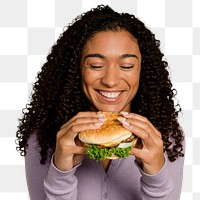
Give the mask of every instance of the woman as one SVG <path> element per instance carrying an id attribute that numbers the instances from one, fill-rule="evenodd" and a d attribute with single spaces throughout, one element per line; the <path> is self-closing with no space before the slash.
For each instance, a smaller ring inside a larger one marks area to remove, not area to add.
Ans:
<path id="1" fill-rule="evenodd" d="M 163 56 L 159 48 L 160 43 L 141 21 L 129 14 L 119 14 L 107 6 L 99 6 L 77 18 L 60 37 L 51 50 L 34 86 L 31 102 L 27 106 L 17 132 L 18 149 L 25 158 L 26 175 L 30 198 L 36 200 L 71 199 L 109 199 L 113 200 L 132 199 L 168 199 L 179 200 L 182 182 L 184 143 L 183 133 L 177 120 L 178 114 L 180 110 L 179 105 L 174 106 L 175 91 L 172 86 L 167 69 L 168 63 L 162 60 Z M 119 119 L 124 127 L 140 138 L 142 142 L 142 149 L 134 148 L 130 151 L 131 155 L 124 159 L 96 161 L 89 158 L 77 137 L 78 132 L 90 129 L 98 129 L 105 121 L 104 116 L 97 111 L 116 112 L 121 112 L 123 117 Z"/>

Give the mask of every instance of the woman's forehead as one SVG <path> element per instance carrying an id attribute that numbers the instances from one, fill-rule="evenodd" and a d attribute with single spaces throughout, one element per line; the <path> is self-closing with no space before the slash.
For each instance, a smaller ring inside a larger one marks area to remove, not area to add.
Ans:
<path id="1" fill-rule="evenodd" d="M 88 54 L 99 54 L 106 55 L 113 54 L 117 54 L 117 52 L 120 56 L 123 54 L 136 54 L 139 58 L 140 56 L 140 50 L 137 41 L 137 39 L 132 36 L 128 31 L 108 31 L 106 32 L 99 32 L 94 35 L 91 39 L 87 41 L 86 45 L 85 45 L 83 54 L 85 55 Z"/>

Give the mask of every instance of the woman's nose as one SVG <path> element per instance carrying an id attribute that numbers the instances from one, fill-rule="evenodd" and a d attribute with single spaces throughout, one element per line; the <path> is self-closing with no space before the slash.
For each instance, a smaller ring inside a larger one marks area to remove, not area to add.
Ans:
<path id="1" fill-rule="evenodd" d="M 108 87 L 110 87 L 110 88 L 115 86 L 119 84 L 120 80 L 120 72 L 118 70 L 117 66 L 108 66 L 106 69 L 104 74 L 103 75 L 102 79 L 102 83 Z"/>

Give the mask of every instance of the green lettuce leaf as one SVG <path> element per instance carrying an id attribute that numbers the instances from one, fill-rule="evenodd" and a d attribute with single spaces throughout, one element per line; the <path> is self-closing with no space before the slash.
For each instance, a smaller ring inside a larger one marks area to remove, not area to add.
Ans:
<path id="1" fill-rule="evenodd" d="M 131 154 L 129 154 L 132 148 L 132 146 L 125 148 L 120 148 L 116 147 L 112 148 L 99 148 L 95 145 L 93 144 L 89 144 L 86 149 L 86 153 L 88 154 L 91 159 L 98 160 L 103 160 L 107 157 L 111 157 L 111 156 L 115 155 L 122 159 L 123 158 L 124 158 L 130 155 Z"/>

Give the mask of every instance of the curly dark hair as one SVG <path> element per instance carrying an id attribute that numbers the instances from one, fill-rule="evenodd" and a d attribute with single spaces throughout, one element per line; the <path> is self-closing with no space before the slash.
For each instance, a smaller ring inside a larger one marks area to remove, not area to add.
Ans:
<path id="1" fill-rule="evenodd" d="M 184 139 L 183 132 L 177 120 L 179 112 L 181 111 L 179 104 L 175 105 L 174 100 L 176 94 L 176 90 L 172 88 L 172 84 L 169 77 L 168 67 L 168 63 L 163 60 L 163 54 L 160 50 L 160 41 L 155 39 L 155 35 L 138 19 L 133 15 L 126 13 L 117 13 L 108 6 L 101 5 L 77 17 L 60 36 L 55 45 L 54 44 L 40 73 L 38 74 L 37 79 L 33 87 L 33 91 L 30 101 L 23 110 L 23 116 L 19 121 L 18 129 L 16 134 L 17 138 L 17 149 L 21 155 L 26 155 L 26 150 L 28 146 L 27 142 L 31 134 L 36 133 L 40 149 L 41 159 L 41 164 L 44 164 L 47 159 L 49 152 L 53 153 L 55 149 L 56 139 L 56 135 L 62 125 L 80 111 L 86 111 L 91 110 L 90 103 L 83 93 L 81 84 L 80 63 L 83 49 L 86 42 L 98 32 L 107 31 L 113 31 L 126 30 L 137 39 L 142 57 L 140 83 L 138 91 L 132 102 L 131 108 L 131 112 L 137 113 L 144 116 L 149 119 L 156 128 L 161 132 L 164 145 L 164 149 L 167 153 L 170 161 L 175 161 L 179 156 L 183 156 L 183 149 L 182 142 Z"/>

